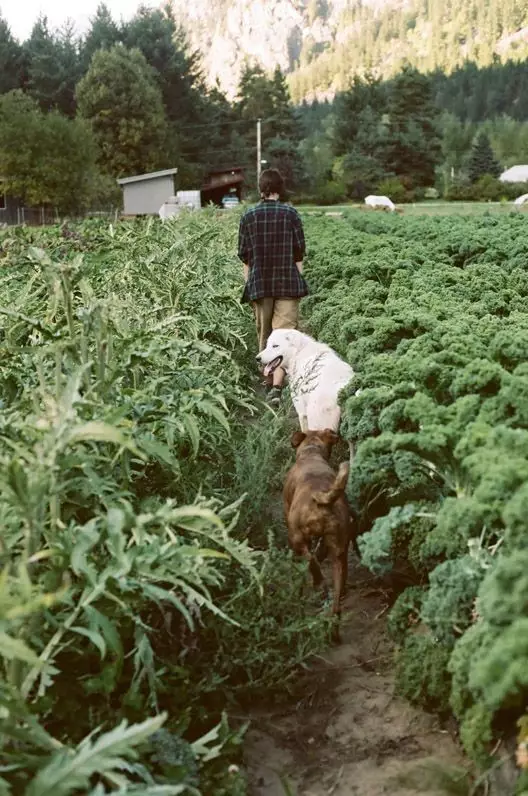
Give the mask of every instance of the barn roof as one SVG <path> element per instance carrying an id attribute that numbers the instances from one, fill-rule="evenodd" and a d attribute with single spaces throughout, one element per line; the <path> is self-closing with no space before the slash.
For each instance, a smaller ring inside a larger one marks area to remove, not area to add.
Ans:
<path id="1" fill-rule="evenodd" d="M 118 184 L 125 185 L 130 183 L 144 181 L 173 175 L 177 173 L 178 169 L 176 168 L 170 169 L 154 172 L 123 178 L 117 180 Z"/>

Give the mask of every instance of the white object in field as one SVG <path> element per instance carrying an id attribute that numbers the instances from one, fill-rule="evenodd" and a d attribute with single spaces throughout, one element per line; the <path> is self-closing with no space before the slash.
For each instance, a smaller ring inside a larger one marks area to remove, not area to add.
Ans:
<path id="1" fill-rule="evenodd" d="M 526 193 L 516 198 L 514 202 L 515 205 L 521 205 L 528 201 L 528 193 Z"/>
<path id="2" fill-rule="evenodd" d="M 198 210 L 201 209 L 201 194 L 200 190 L 187 190 L 183 191 L 177 191 L 177 199 L 179 206 L 186 207 Z"/>
<path id="3" fill-rule="evenodd" d="M 528 182 L 528 165 L 519 164 L 511 167 L 505 171 L 499 176 L 499 180 L 502 182 L 519 183 Z"/>
<path id="4" fill-rule="evenodd" d="M 365 204 L 370 207 L 385 207 L 393 211 L 396 209 L 393 203 L 388 197 L 384 196 L 369 195 L 365 199 Z"/>
<path id="5" fill-rule="evenodd" d="M 182 208 L 179 204 L 176 196 L 172 196 L 167 200 L 166 200 L 159 210 L 159 215 L 160 219 L 164 220 L 168 218 L 176 215 L 180 212 Z"/>

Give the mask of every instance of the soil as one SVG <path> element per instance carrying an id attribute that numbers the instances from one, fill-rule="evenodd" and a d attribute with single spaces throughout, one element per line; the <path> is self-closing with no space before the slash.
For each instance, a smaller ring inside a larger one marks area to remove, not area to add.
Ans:
<path id="1" fill-rule="evenodd" d="M 454 738 L 453 727 L 443 726 L 438 718 L 415 708 L 394 694 L 394 667 L 393 646 L 386 632 L 386 615 L 392 599 L 389 588 L 355 562 L 349 569 L 349 582 L 343 610 L 340 644 L 330 648 L 305 677 L 304 695 L 298 702 L 268 711 L 259 711 L 250 716 L 251 726 L 246 736 L 245 757 L 252 796 L 381 796 L 386 793 L 399 796 L 467 794 L 466 776 L 469 766 Z"/>

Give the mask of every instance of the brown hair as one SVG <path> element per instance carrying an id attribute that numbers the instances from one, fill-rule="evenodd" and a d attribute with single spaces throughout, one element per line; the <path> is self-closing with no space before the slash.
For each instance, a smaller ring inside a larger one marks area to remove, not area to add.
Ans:
<path id="1" fill-rule="evenodd" d="M 280 172 L 276 169 L 267 169 L 261 172 L 259 183 L 259 187 L 262 197 L 266 198 L 273 194 L 278 194 L 280 198 L 285 194 L 285 187 L 284 180 Z"/>

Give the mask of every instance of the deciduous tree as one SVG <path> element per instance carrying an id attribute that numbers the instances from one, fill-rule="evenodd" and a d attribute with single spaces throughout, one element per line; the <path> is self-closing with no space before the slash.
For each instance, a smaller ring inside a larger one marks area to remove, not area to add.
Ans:
<path id="1" fill-rule="evenodd" d="M 50 205 L 62 212 L 71 212 L 81 209 L 89 203 L 93 187 L 97 178 L 95 166 L 96 156 L 95 142 L 86 123 L 79 119 L 70 120 L 55 110 L 45 114 L 39 108 L 37 102 L 18 89 L 0 97 L 0 170 L 8 191 L 19 197 L 28 205 Z"/>
<path id="2" fill-rule="evenodd" d="M 174 165 L 172 146 L 168 139 L 168 127 L 161 94 L 154 72 L 139 49 L 129 50 L 120 44 L 108 50 L 100 50 L 95 53 L 88 71 L 77 86 L 77 99 L 82 117 L 89 121 L 99 147 L 99 163 L 104 171 L 117 177 L 145 172 Z"/>

